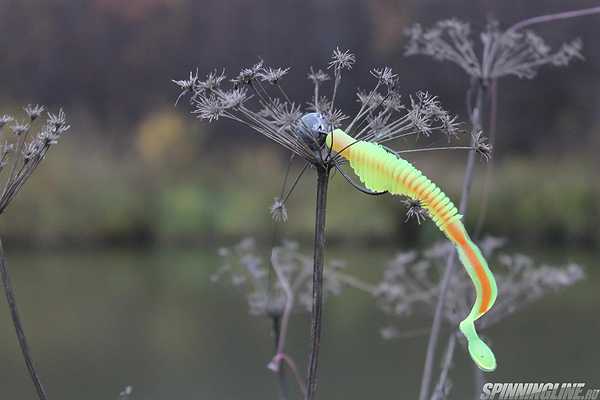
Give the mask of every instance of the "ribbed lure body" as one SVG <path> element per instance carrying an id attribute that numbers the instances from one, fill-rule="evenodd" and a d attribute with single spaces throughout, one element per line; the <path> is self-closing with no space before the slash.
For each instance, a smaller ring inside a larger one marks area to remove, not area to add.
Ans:
<path id="1" fill-rule="evenodd" d="M 387 191 L 394 195 L 403 195 L 420 201 L 438 227 L 456 247 L 460 259 L 476 289 L 476 300 L 469 315 L 461 322 L 460 329 L 467 339 L 470 354 L 476 364 L 484 371 L 493 371 L 496 367 L 495 356 L 489 347 L 479 338 L 475 329 L 474 322 L 492 307 L 497 295 L 497 290 L 495 280 L 485 260 L 477 246 L 470 239 L 461 221 L 461 216 L 452 201 L 432 182 L 410 163 L 387 150 L 379 144 L 363 141 L 357 141 L 341 130 L 337 129 L 327 136 L 326 145 L 349 161 L 350 165 L 356 174 L 367 188 L 374 191 Z"/>

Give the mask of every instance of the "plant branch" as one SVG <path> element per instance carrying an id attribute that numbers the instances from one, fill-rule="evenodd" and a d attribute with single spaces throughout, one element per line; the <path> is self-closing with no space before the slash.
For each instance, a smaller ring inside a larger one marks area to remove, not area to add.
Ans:
<path id="1" fill-rule="evenodd" d="M 556 20 L 566 19 L 600 13 L 600 5 L 595 7 L 558 13 L 539 16 L 523 20 L 511 26 L 507 31 L 515 31 L 523 29 L 525 27 L 530 26 L 536 24 L 548 22 Z"/>
<path id="2" fill-rule="evenodd" d="M 410 153 L 425 152 L 431 151 L 452 150 L 476 150 L 477 148 L 478 147 L 472 145 L 470 146 L 454 146 L 434 147 L 422 148 L 403 150 L 396 151 L 395 153 L 400 154 Z"/>
<path id="3" fill-rule="evenodd" d="M 47 396 L 43 385 L 35 368 L 27 341 L 20 318 L 16 302 L 14 291 L 12 287 L 10 276 L 1 240 L 0 241 L 0 272 L 4 290 L 14 327 L 24 360 L 36 390 L 39 400 L 47 400 Z"/>
<path id="4" fill-rule="evenodd" d="M 286 195 L 282 195 L 281 199 L 283 203 L 286 203 L 289 198 L 293 192 L 300 180 L 306 170 L 310 165 L 311 164 L 307 161 L 292 184 L 291 188 L 289 190 Z"/>

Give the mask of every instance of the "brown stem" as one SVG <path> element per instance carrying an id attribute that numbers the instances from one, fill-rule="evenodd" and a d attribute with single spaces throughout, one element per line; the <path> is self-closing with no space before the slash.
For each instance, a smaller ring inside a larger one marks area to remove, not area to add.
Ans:
<path id="1" fill-rule="evenodd" d="M 329 182 L 330 166 L 325 166 L 317 165 L 317 188 L 316 211 L 314 245 L 313 287 L 312 306 L 311 331 L 312 338 L 311 349 L 308 368 L 306 400 L 314 400 L 316 396 L 317 386 L 317 378 L 322 318 L 323 294 L 323 273 L 325 242 L 326 208 L 328 183 Z"/>
<path id="2" fill-rule="evenodd" d="M 36 390 L 39 400 L 47 400 L 47 395 L 36 370 L 32 359 L 27 341 L 22 325 L 17 306 L 14 291 L 12 287 L 9 271 L 5 257 L 1 240 L 0 241 L 0 272 L 4 289 L 12 320 L 16 334 L 26 366 L 28 370 Z"/>

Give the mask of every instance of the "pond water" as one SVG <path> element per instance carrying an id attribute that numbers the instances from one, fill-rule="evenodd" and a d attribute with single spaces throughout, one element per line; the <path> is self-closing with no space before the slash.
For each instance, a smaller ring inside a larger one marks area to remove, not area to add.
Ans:
<path id="1" fill-rule="evenodd" d="M 164 249 L 142 250 L 102 250 L 30 253 L 8 248 L 8 258 L 21 310 L 35 358 L 51 399 L 72 400 L 115 400 L 122 387 L 134 386 L 134 399 L 153 400 L 195 399 L 232 400 L 277 399 L 276 380 L 266 365 L 274 353 L 269 320 L 248 315 L 244 295 L 222 284 L 211 283 L 209 278 L 220 262 L 213 249 L 180 250 Z M 538 253 L 543 260 L 559 263 L 569 259 L 586 265 L 587 280 L 565 291 L 550 296 L 487 331 L 499 360 L 499 368 L 487 380 L 498 382 L 587 382 L 590 387 L 600 387 L 600 276 L 591 252 L 555 249 Z M 413 399 L 417 397 L 427 339 L 426 335 L 405 339 L 383 340 L 378 332 L 390 320 L 378 309 L 370 297 L 358 292 L 346 292 L 326 304 L 320 371 L 320 399 Z M 35 397 L 18 350 L 5 302 L 0 301 L 0 399 L 31 399 Z M 352 271 L 367 279 L 375 279 L 395 251 L 383 249 L 370 252 L 368 258 L 354 246 L 342 246 L 341 250 L 355 249 L 346 258 Z M 452 372 L 454 386 L 450 399 L 472 399 L 471 365 L 460 346 Z M 304 371 L 308 344 L 308 316 L 298 315 L 292 319 L 289 350 Z M 407 330 L 427 328 L 431 322 L 422 317 L 400 321 Z"/>

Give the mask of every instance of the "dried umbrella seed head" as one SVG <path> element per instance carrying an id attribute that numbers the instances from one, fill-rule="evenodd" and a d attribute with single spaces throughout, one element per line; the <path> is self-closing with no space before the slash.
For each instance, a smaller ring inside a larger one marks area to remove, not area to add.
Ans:
<path id="1" fill-rule="evenodd" d="M 207 75 L 204 81 L 200 81 L 196 79 L 194 88 L 193 89 L 197 92 L 202 92 L 214 90 L 220 87 L 221 84 L 226 78 L 224 69 L 220 74 L 215 70 Z M 196 76 L 197 78 L 197 71 Z"/>
<path id="2" fill-rule="evenodd" d="M 415 97 L 410 96 L 411 107 L 408 113 L 409 117 L 420 132 L 427 136 L 429 136 L 433 130 L 443 128 L 449 136 L 456 136 L 458 129 L 456 122 L 456 117 L 451 115 L 445 110 L 441 106 L 437 98 L 431 95 L 427 92 L 418 92 Z"/>
<path id="3" fill-rule="evenodd" d="M 32 121 L 33 121 L 39 117 L 45 109 L 45 107 L 44 106 L 36 105 L 27 105 L 24 109 L 24 110 L 30 119 Z"/>
<path id="4" fill-rule="evenodd" d="M 13 134 L 17 135 L 15 136 L 20 136 L 27 132 L 28 132 L 30 126 L 27 123 L 15 122 L 10 128 Z"/>
<path id="5" fill-rule="evenodd" d="M 309 72 L 308 77 L 316 86 L 316 84 L 325 82 L 329 80 L 330 80 L 330 78 L 328 74 L 322 70 L 320 69 L 316 71 L 311 67 L 310 70 L 310 74 Z"/>
<path id="6" fill-rule="evenodd" d="M 295 377 L 302 392 L 307 392 L 293 358 L 285 352 L 291 314 L 298 312 L 310 312 L 312 308 L 312 282 L 313 263 L 311 257 L 300 252 L 298 244 L 293 242 L 285 242 L 271 250 L 270 258 L 261 256 L 253 239 L 246 239 L 233 247 L 220 249 L 219 253 L 224 263 L 214 276 L 214 282 L 229 278 L 234 286 L 243 287 L 246 291 L 251 315 L 266 316 L 272 319 L 276 348 L 274 356 L 266 366 L 274 372 L 281 372 L 280 366 L 283 360 Z M 325 296 L 339 295 L 344 287 L 354 287 L 374 294 L 374 288 L 342 272 L 343 263 L 332 261 L 324 270 L 323 290 Z"/>
<path id="7" fill-rule="evenodd" d="M 288 218 L 287 207 L 286 209 L 285 203 L 282 198 L 276 197 L 270 209 L 270 212 L 272 217 L 275 222 L 286 222 Z"/>
<path id="8" fill-rule="evenodd" d="M 0 119 L 0 133 L 4 136 L 1 140 L 0 155 L 0 172 L 5 168 L 10 169 L 4 176 L 2 193 L 0 197 L 0 213 L 2 213 L 43 159 L 51 146 L 57 143 L 60 137 L 68 131 L 70 127 L 67 123 L 65 114 L 62 108 L 57 114 L 47 113 L 47 118 L 37 134 L 32 134 L 36 120 L 38 120 L 45 107 L 37 105 L 28 105 L 24 109 L 31 123 L 15 122 L 6 129 L 6 125 L 16 120 L 11 116 L 3 115 Z"/>
<path id="9" fill-rule="evenodd" d="M 407 207 L 406 218 L 405 223 L 411 219 L 415 219 L 419 225 L 429 217 L 427 210 L 423 207 L 420 201 L 408 198 L 402 201 Z"/>
<path id="10" fill-rule="evenodd" d="M 488 259 L 495 258 L 497 268 L 495 272 L 499 290 L 498 298 L 492 310 L 482 318 L 479 324 L 480 328 L 486 328 L 521 310 L 529 304 L 540 299 L 550 293 L 572 286 L 584 278 L 583 268 L 573 263 L 562 267 L 538 265 L 530 257 L 520 254 L 509 254 L 501 251 L 507 241 L 501 239 L 488 237 L 480 242 L 482 250 Z M 421 313 L 432 316 L 435 311 L 436 299 L 439 293 L 438 276 L 443 270 L 449 247 L 447 243 L 440 242 L 420 253 L 413 252 L 401 253 L 389 263 L 376 293 L 378 304 L 385 312 L 392 316 L 401 318 Z M 444 319 L 451 324 L 457 325 L 469 309 L 469 300 L 464 294 L 469 289 L 471 284 L 465 273 L 454 276 L 449 286 L 447 300 L 444 304 Z M 382 335 L 386 337 L 392 337 L 393 327 L 386 327 Z"/>
<path id="11" fill-rule="evenodd" d="M 449 61 L 458 65 L 470 76 L 483 79 L 495 79 L 503 76 L 512 75 L 522 78 L 533 78 L 542 65 L 567 66 L 573 59 L 582 59 L 582 42 L 578 39 L 564 44 L 557 50 L 553 51 L 540 36 L 533 31 L 527 30 L 522 32 L 513 30 L 501 31 L 497 22 L 489 23 L 480 36 L 481 40 L 481 53 L 473 41 L 469 24 L 455 19 L 440 21 L 427 30 L 417 23 L 405 31 L 408 38 L 405 54 L 410 55 L 428 55 L 440 61 Z"/>
<path id="12" fill-rule="evenodd" d="M 177 104 L 181 98 L 192 92 L 195 86 L 198 79 L 198 72 L 197 69 L 195 73 L 191 72 L 189 74 L 189 79 L 183 80 L 172 80 L 172 82 L 176 84 L 181 90 L 180 94 L 176 100 L 175 104 Z"/>
<path id="13" fill-rule="evenodd" d="M 67 123 L 66 116 L 64 112 L 61 108 L 58 113 L 54 114 L 48 113 L 48 119 L 46 124 L 40 133 L 38 137 L 46 144 L 54 144 L 58 143 L 58 139 L 71 128 Z"/>
<path id="14" fill-rule="evenodd" d="M 292 288 L 294 299 L 294 312 L 310 312 L 312 304 L 312 258 L 300 252 L 298 244 L 294 242 L 285 242 L 280 246 L 273 248 L 270 258 L 262 255 L 254 239 L 248 238 L 232 247 L 220 248 L 219 255 L 222 259 L 222 265 L 212 276 L 211 280 L 215 282 L 228 281 L 232 286 L 242 288 L 246 293 L 250 315 L 269 316 L 283 313 L 286 302 L 286 287 Z M 332 261 L 326 267 L 326 273 L 324 279 L 324 292 L 329 295 L 339 295 L 343 287 L 349 285 L 346 275 L 342 273 L 343 263 Z M 276 269 L 281 279 L 273 279 L 269 269 Z"/>
<path id="15" fill-rule="evenodd" d="M 6 115 L 2 115 L 4 116 L 0 116 L 0 129 L 2 129 L 6 124 L 11 122 L 14 120 L 12 116 Z"/>
<path id="16" fill-rule="evenodd" d="M 264 61 L 259 59 L 259 62 L 248 68 L 243 68 L 240 72 L 237 77 L 230 81 L 236 85 L 249 85 L 253 83 L 256 79 L 260 77 L 260 74 L 264 72 Z"/>
<path id="17" fill-rule="evenodd" d="M 212 95 L 210 96 L 206 96 L 198 97 L 194 99 L 194 103 L 195 109 L 191 112 L 196 115 L 198 118 L 207 120 L 210 122 L 217 120 L 224 115 L 226 109 L 224 101 L 216 96 Z"/>
<path id="18" fill-rule="evenodd" d="M 375 77 L 385 85 L 389 87 L 394 87 L 398 84 L 399 80 L 397 74 L 394 74 L 391 68 L 386 66 L 386 67 L 374 69 L 371 71 L 371 75 Z"/>
<path id="19" fill-rule="evenodd" d="M 410 136 L 429 135 L 436 131 L 445 132 L 449 138 L 457 134 L 459 127 L 456 118 L 443 109 L 436 97 L 422 91 L 409 98 L 409 104 L 403 104 L 396 75 L 390 67 L 373 68 L 371 74 L 376 82 L 371 90 L 357 92 L 360 109 L 349 116 L 335 106 L 336 94 L 342 79 L 342 73 L 351 69 L 356 61 L 355 55 L 348 51 L 336 48 L 328 65 L 334 75 L 330 96 L 322 95 L 322 86 L 331 79 L 322 69 L 311 69 L 308 76 L 314 87 L 312 99 L 308 102 L 290 100 L 281 83 L 291 68 L 268 66 L 261 60 L 250 67 L 242 68 L 238 75 L 230 80 L 232 88 L 223 88 L 227 79 L 224 72 L 212 71 L 201 81 L 197 72 L 189 74 L 189 79 L 173 81 L 181 91 L 177 100 L 189 95 L 193 115 L 211 122 L 224 118 L 234 120 L 277 143 L 315 166 L 342 162 L 340 158 L 323 149 L 323 138 L 328 132 L 310 133 L 315 136 L 307 139 L 301 118 L 311 112 L 318 112 L 326 122 L 325 127 L 340 128 L 357 139 L 383 143 Z M 308 104 L 305 110 L 300 104 Z"/>
<path id="20" fill-rule="evenodd" d="M 267 67 L 262 70 L 257 76 L 263 81 L 267 82 L 271 84 L 276 84 L 289 72 L 290 68 L 275 68 Z"/>
<path id="21" fill-rule="evenodd" d="M 348 50 L 341 51 L 338 46 L 334 51 L 332 59 L 329 63 L 328 68 L 336 70 L 341 70 L 345 69 L 347 70 L 351 70 L 356 61 L 356 56 Z"/>
<path id="22" fill-rule="evenodd" d="M 475 150 L 486 163 L 491 160 L 493 148 L 487 141 L 487 138 L 484 137 L 481 131 L 480 131 L 475 134 L 473 142 L 474 144 Z"/>

